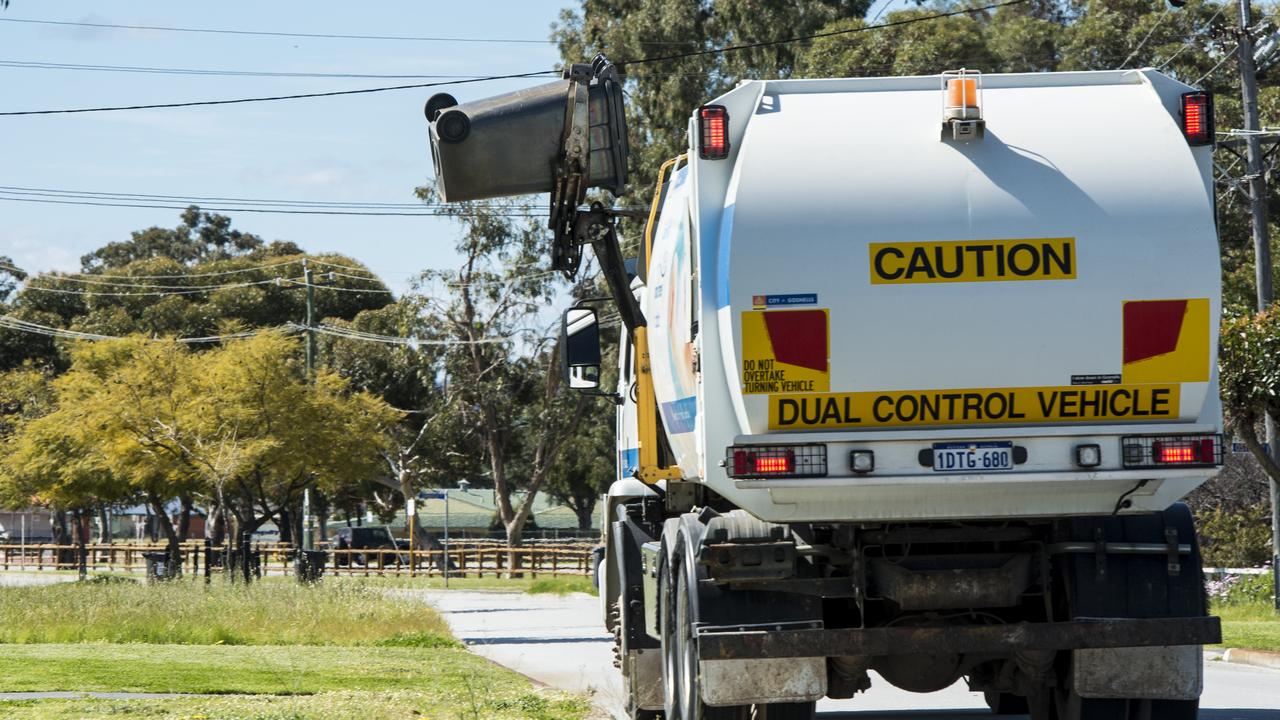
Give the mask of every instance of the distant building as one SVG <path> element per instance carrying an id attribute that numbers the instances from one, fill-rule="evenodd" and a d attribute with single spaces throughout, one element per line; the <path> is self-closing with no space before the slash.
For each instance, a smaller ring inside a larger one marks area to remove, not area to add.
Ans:
<path id="1" fill-rule="evenodd" d="M 52 541 L 52 519 L 49 511 L 42 509 L 32 509 L 14 510 L 0 509 L 0 542 L 8 542 L 19 543 L 24 541 L 28 543 L 46 543 Z"/>

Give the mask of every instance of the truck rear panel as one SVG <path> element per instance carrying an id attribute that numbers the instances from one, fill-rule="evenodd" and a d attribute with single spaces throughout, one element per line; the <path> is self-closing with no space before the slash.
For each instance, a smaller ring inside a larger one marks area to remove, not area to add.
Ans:
<path id="1" fill-rule="evenodd" d="M 746 83 L 714 102 L 728 109 L 731 153 L 723 160 L 694 159 L 672 184 L 663 213 L 646 301 L 655 347 L 668 350 L 655 358 L 655 382 L 672 445 L 683 469 L 763 519 L 791 521 L 1025 516 L 1112 512 L 1123 497 L 1136 509 L 1162 509 L 1212 475 L 1207 467 L 1136 468 L 1123 457 L 1122 436 L 1220 432 L 1215 360 L 1220 291 L 1209 148 L 1189 146 L 1179 127 L 1179 97 L 1190 89 L 1150 70 L 1094 73 L 985 76 L 981 101 L 986 136 L 967 143 L 941 139 L 942 95 L 939 77 Z M 732 477 L 734 446 L 822 446 L 826 467 L 809 477 Z M 1099 464 L 1082 468 L 1075 453 L 1080 445 L 1099 445 Z M 872 452 L 874 469 L 854 472 L 850 452 Z"/>

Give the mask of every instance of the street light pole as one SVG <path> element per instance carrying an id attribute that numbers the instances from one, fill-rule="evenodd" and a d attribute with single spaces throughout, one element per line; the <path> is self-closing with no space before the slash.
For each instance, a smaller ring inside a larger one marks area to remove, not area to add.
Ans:
<path id="1" fill-rule="evenodd" d="M 1258 113 L 1256 71 L 1253 40 L 1250 34 L 1250 0 L 1238 0 L 1238 61 L 1241 78 L 1252 231 L 1255 253 L 1255 272 L 1257 296 L 1257 308 L 1260 312 L 1269 308 L 1273 300 L 1273 283 L 1267 208 L 1267 194 Z M 1276 608 L 1280 610 L 1280 483 L 1269 480 L 1271 511 L 1273 586 Z M 1280 445 L 1277 441 L 1277 428 L 1271 413 L 1264 413 L 1265 446 L 1272 462 L 1280 463 Z"/>

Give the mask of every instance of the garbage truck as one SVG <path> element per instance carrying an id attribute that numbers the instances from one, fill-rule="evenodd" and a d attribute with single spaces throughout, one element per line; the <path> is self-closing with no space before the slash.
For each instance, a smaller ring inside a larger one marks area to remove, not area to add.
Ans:
<path id="1" fill-rule="evenodd" d="M 632 719 L 808 720 L 822 698 L 851 698 L 878 682 L 925 694 L 963 681 L 998 713 L 1028 712 L 1033 720 L 1191 720 L 1203 686 L 1201 645 L 1220 641 L 1219 619 L 1208 615 L 1197 535 L 1183 497 L 1217 473 L 1224 455 L 1216 360 L 1220 286 L 1212 175 L 1213 97 L 1152 69 L 1007 75 L 945 70 L 934 76 L 750 80 L 690 111 L 687 151 L 661 166 L 648 211 L 609 200 L 626 191 L 628 144 L 622 79 L 607 59 L 568 68 L 559 82 L 469 103 L 435 95 L 426 107 L 437 183 L 446 202 L 545 192 L 550 201 L 548 253 L 555 267 L 572 275 L 591 246 L 609 298 L 587 298 L 565 312 L 560 350 L 566 386 L 617 405 L 617 476 L 608 489 L 602 600 Z M 601 324 L 615 317 L 621 326 L 616 384 L 603 388 Z M 622 226 L 644 228 L 629 244 L 618 239 Z"/>

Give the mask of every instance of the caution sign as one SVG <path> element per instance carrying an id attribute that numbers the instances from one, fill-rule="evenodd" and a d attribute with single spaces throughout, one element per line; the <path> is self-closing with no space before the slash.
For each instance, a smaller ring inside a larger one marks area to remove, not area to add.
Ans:
<path id="1" fill-rule="evenodd" d="M 1067 280 L 1076 278 L 1075 238 L 1056 238 L 892 243 L 869 243 L 870 283 L 877 284 L 1051 280 Z"/>
<path id="2" fill-rule="evenodd" d="M 747 311 L 742 312 L 742 386 L 744 394 L 765 394 L 826 392 L 830 390 L 828 326 L 828 309 L 805 309 L 807 310 Z"/>
<path id="3" fill-rule="evenodd" d="M 1023 424 L 1065 422 L 1120 422 L 1176 419 L 1180 413 L 1180 384 L 1152 384 L 946 390 L 843 393 L 808 395 L 774 395 L 769 398 L 769 429 L 776 430 L 862 428 L 969 424 Z"/>

